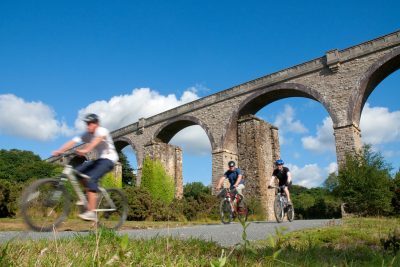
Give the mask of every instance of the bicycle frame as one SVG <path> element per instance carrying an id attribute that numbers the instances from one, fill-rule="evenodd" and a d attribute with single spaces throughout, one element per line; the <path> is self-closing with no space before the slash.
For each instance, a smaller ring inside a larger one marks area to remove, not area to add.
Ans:
<path id="1" fill-rule="evenodd" d="M 72 184 L 73 188 L 79 199 L 84 205 L 84 207 L 87 207 L 88 203 L 87 199 L 80 186 L 77 178 L 76 175 L 78 175 L 84 178 L 85 179 L 90 179 L 90 177 L 84 174 L 79 172 L 76 170 L 70 165 L 66 165 L 64 168 L 63 172 L 62 172 L 68 179 L 61 177 L 61 180 L 67 180 Z M 116 210 L 116 207 L 114 203 L 105 189 L 101 187 L 99 187 L 102 197 L 103 195 L 106 199 L 111 208 L 112 209 L 94 209 L 95 212 L 112 211 Z"/>

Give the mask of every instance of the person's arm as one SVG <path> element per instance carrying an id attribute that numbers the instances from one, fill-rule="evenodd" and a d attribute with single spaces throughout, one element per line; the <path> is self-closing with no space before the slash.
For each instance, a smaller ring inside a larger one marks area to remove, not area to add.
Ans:
<path id="1" fill-rule="evenodd" d="M 237 187 L 242 179 L 242 174 L 239 174 L 237 179 L 234 185 L 234 187 Z"/>
<path id="2" fill-rule="evenodd" d="M 289 185 L 290 184 L 292 180 L 291 174 L 289 171 L 287 174 L 288 179 L 287 177 L 287 184 Z"/>
<path id="3" fill-rule="evenodd" d="M 52 154 L 53 156 L 57 156 L 72 148 L 77 142 L 73 139 L 67 142 L 61 147 L 57 150 L 53 151 Z"/>
<path id="4" fill-rule="evenodd" d="M 271 176 L 270 182 L 268 186 L 268 188 L 271 188 L 276 178 L 275 176 Z"/>
<path id="5" fill-rule="evenodd" d="M 226 177 L 224 176 L 222 176 L 219 180 L 217 185 L 216 188 L 217 190 L 221 189 L 222 184 L 224 181 Z"/>
<path id="6" fill-rule="evenodd" d="M 83 156 L 91 151 L 100 143 L 105 139 L 105 136 L 98 136 L 94 138 L 93 139 L 90 143 L 86 144 L 83 148 L 79 149 L 76 149 L 76 151 L 78 154 Z"/>

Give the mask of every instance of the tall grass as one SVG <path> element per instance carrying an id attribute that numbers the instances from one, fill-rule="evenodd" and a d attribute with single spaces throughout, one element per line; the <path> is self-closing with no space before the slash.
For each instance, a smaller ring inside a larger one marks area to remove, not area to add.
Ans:
<path id="1" fill-rule="evenodd" d="M 14 240 L 0 246 L 0 266 L 319 266 L 400 266 L 400 256 L 398 252 L 393 250 L 385 250 L 380 240 L 392 240 L 396 227 L 400 227 L 400 219 L 370 218 L 354 218 L 344 220 L 339 224 L 333 223 L 321 228 L 285 233 L 284 229 L 278 228 L 275 234 L 267 237 L 264 241 L 249 242 L 245 233 L 248 224 L 243 224 L 243 241 L 240 245 L 224 248 L 213 242 L 208 242 L 196 239 L 182 240 L 171 238 L 155 238 L 148 240 L 137 240 L 129 239 L 127 235 L 120 236 L 113 231 L 102 229 L 92 232 L 85 236 L 79 235 L 66 239 L 36 240 L 20 241 Z"/>

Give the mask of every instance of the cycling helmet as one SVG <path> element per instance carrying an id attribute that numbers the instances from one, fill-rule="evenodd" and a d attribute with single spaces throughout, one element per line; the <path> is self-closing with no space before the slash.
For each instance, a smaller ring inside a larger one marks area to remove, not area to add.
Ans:
<path id="1" fill-rule="evenodd" d="M 233 161 L 229 161 L 228 164 L 229 167 L 234 167 L 235 166 L 235 162 Z"/>
<path id="2" fill-rule="evenodd" d="M 278 165 L 284 165 L 284 161 L 281 159 L 279 159 L 275 161 L 275 164 Z"/>
<path id="3" fill-rule="evenodd" d="M 83 120 L 84 122 L 88 123 L 92 122 L 96 123 L 100 120 L 99 119 L 98 115 L 91 113 L 93 114 L 87 114 Z"/>

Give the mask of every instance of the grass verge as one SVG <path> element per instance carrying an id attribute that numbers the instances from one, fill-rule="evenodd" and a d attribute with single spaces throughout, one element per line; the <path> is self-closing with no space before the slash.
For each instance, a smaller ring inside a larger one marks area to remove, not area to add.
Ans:
<path id="1" fill-rule="evenodd" d="M 0 266 L 400 266 L 400 257 L 399 253 L 389 249 L 384 249 L 382 241 L 388 238 L 400 225 L 400 219 L 376 218 L 354 218 L 343 220 L 341 224 L 333 224 L 320 228 L 299 231 L 285 234 L 284 229 L 276 228 L 276 234 L 263 241 L 253 242 L 248 242 L 246 235 L 243 235 L 243 244 L 226 248 L 221 247 L 215 243 L 195 239 L 183 240 L 168 238 L 156 238 L 149 240 L 129 240 L 127 236 L 119 236 L 115 232 L 104 230 L 95 231 L 87 236 L 78 235 L 69 239 L 30 241 L 12 241 L 0 245 Z"/>

